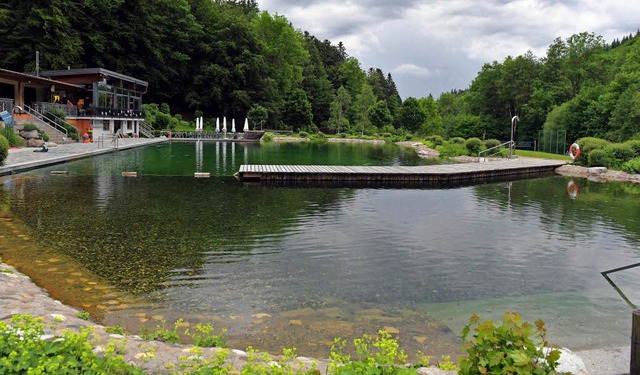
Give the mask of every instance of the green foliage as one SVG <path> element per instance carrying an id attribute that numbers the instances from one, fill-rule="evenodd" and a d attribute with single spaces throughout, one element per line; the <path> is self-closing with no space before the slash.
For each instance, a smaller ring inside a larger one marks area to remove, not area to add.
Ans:
<path id="1" fill-rule="evenodd" d="M 444 142 L 444 144 L 435 148 L 440 154 L 440 157 L 445 158 L 450 158 L 468 154 L 468 151 L 464 144 L 465 143 Z"/>
<path id="2" fill-rule="evenodd" d="M 387 332 L 380 330 L 377 336 L 373 337 L 365 334 L 362 339 L 355 339 L 353 342 L 355 348 L 356 358 L 344 353 L 346 345 L 346 341 L 339 339 L 335 339 L 331 351 L 331 356 L 332 362 L 329 366 L 329 372 L 336 375 L 377 374 L 395 374 L 400 375 L 417 374 L 417 369 L 404 365 L 407 357 L 399 347 L 397 341 L 393 340 Z"/>
<path id="3" fill-rule="evenodd" d="M 261 130 L 268 118 L 268 113 L 267 109 L 260 105 L 256 104 L 251 107 L 247 114 L 247 118 L 248 118 L 251 124 L 253 124 L 253 129 L 255 129 L 257 124 Z"/>
<path id="4" fill-rule="evenodd" d="M 14 128 L 10 128 L 5 126 L 0 132 L 0 135 L 3 135 L 8 141 L 10 146 L 19 147 L 24 145 L 24 140 L 14 132 Z"/>
<path id="5" fill-rule="evenodd" d="M 31 131 L 35 130 L 39 132 L 40 132 L 40 130 L 35 124 L 31 123 L 25 123 L 23 127 L 23 130 L 26 131 Z"/>
<path id="6" fill-rule="evenodd" d="M 472 137 L 474 138 L 470 138 L 465 141 L 465 146 L 471 156 L 477 156 L 479 152 L 483 150 L 483 145 L 482 141 L 478 138 Z"/>
<path id="7" fill-rule="evenodd" d="M 468 323 L 463 329 L 463 350 L 468 354 L 460 360 L 460 375 L 485 374 L 519 374 L 542 375 L 554 374 L 560 354 L 559 350 L 555 349 L 545 352 L 544 347 L 549 345 L 545 340 L 546 330 L 544 323 L 540 320 L 536 321 L 534 326 L 527 322 L 523 322 L 520 316 L 512 312 L 508 312 L 504 314 L 502 325 L 489 320 L 480 323 L 480 316 L 473 315 Z"/>
<path id="8" fill-rule="evenodd" d="M 450 371 L 455 371 L 459 370 L 459 368 L 455 363 L 450 360 L 450 356 L 446 355 L 442 355 L 442 361 L 439 361 L 438 366 L 439 369 Z"/>
<path id="9" fill-rule="evenodd" d="M 626 172 L 632 174 L 640 174 L 640 157 L 633 159 L 623 164 L 621 169 Z"/>
<path id="10" fill-rule="evenodd" d="M 465 139 L 461 137 L 454 137 L 450 139 L 450 142 L 455 144 L 459 144 L 463 145 L 465 143 Z"/>
<path id="11" fill-rule="evenodd" d="M 226 339 L 223 335 L 226 333 L 226 329 L 222 329 L 219 335 L 214 334 L 214 328 L 212 324 L 202 324 L 198 323 L 195 328 L 195 332 L 192 332 L 188 329 L 184 331 L 185 335 L 191 337 L 193 341 L 195 346 L 202 347 L 222 347 L 226 344 Z"/>
<path id="12" fill-rule="evenodd" d="M 640 157 L 640 140 L 630 140 L 623 143 L 633 151 L 634 158 L 635 157 Z"/>
<path id="13" fill-rule="evenodd" d="M 76 313 L 76 317 L 83 320 L 88 320 L 90 318 L 90 314 L 88 312 L 84 311 L 80 311 Z"/>
<path id="14" fill-rule="evenodd" d="M 587 161 L 589 167 L 608 167 L 612 165 L 612 161 L 609 153 L 608 153 L 603 149 L 596 149 L 588 153 Z"/>
<path id="15" fill-rule="evenodd" d="M 8 155 L 9 145 L 9 141 L 2 135 L 0 135 L 0 165 L 4 165 L 6 159 Z"/>
<path id="16" fill-rule="evenodd" d="M 247 350 L 248 357 L 247 362 L 242 369 L 240 373 L 242 375 L 314 375 L 318 373 L 315 364 L 308 370 L 295 369 L 294 365 L 296 357 L 296 352 L 295 348 L 289 349 L 283 349 L 283 354 L 279 360 L 275 362 L 272 357 L 265 353 L 260 354 L 250 347 Z M 301 368 L 302 363 L 298 363 L 297 367 Z"/>
<path id="17" fill-rule="evenodd" d="M 443 145 L 445 141 L 443 137 L 439 135 L 433 135 L 428 137 L 427 138 L 427 139 L 434 147 L 437 146 Z"/>
<path id="18" fill-rule="evenodd" d="M 501 143 L 499 140 L 495 139 L 489 139 L 484 142 L 484 144 L 486 149 L 487 149 L 499 146 Z"/>
<path id="19" fill-rule="evenodd" d="M 275 136 L 276 135 L 270 132 L 265 132 L 261 138 L 261 142 L 264 143 L 270 143 L 274 141 Z"/>
<path id="20" fill-rule="evenodd" d="M 115 354 L 117 347 L 115 343 L 110 343 L 107 347 L 104 356 L 99 357 L 93 352 L 92 341 L 93 330 L 89 327 L 81 327 L 78 334 L 65 330 L 61 337 L 55 337 L 49 341 L 41 338 L 45 333 L 45 326 L 40 318 L 34 318 L 30 315 L 15 315 L 9 324 L 0 321 L 0 373 L 9 375 L 30 373 L 39 374 L 144 374 L 141 370 L 125 363 L 122 357 Z"/>
<path id="21" fill-rule="evenodd" d="M 581 153 L 581 157 L 577 158 L 575 163 L 582 165 L 587 165 L 588 163 L 587 156 L 594 150 L 599 149 L 603 149 L 611 143 L 608 141 L 603 139 L 592 137 L 586 137 L 577 140 L 576 142 L 580 147 Z"/>
<path id="22" fill-rule="evenodd" d="M 300 133 L 299 131 L 299 137 L 302 138 L 307 138 L 309 137 L 309 133 L 305 131 L 301 131 Z"/>
<path id="23" fill-rule="evenodd" d="M 612 162 L 612 166 L 619 168 L 621 165 L 634 158 L 634 150 L 628 144 L 622 143 L 615 143 L 607 146 L 604 150 L 610 155 Z"/>
<path id="24" fill-rule="evenodd" d="M 150 331 L 145 327 L 143 327 L 143 333 L 139 336 L 146 340 L 156 340 L 170 343 L 177 344 L 181 342 L 180 337 L 178 332 L 178 328 L 183 321 L 182 319 L 178 319 L 175 323 L 172 330 L 166 329 L 166 320 L 162 320 L 162 326 L 156 326 L 156 329 L 154 331 Z"/>
<path id="25" fill-rule="evenodd" d="M 108 326 L 104 328 L 106 333 L 113 334 L 124 335 L 125 333 L 124 329 L 120 326 Z"/>

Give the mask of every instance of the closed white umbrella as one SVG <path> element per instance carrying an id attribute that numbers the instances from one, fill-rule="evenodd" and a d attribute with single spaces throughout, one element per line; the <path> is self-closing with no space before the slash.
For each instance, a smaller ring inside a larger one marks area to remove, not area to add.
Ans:
<path id="1" fill-rule="evenodd" d="M 243 128 L 243 132 L 245 132 L 249 131 L 249 125 L 248 118 L 245 118 L 244 126 Z"/>
<path id="2" fill-rule="evenodd" d="M 235 123 L 235 119 L 232 119 L 232 133 L 235 133 L 236 132 Z"/>
<path id="3" fill-rule="evenodd" d="M 226 117 L 223 117 L 223 126 L 222 130 L 223 132 L 227 132 L 226 119 Z"/>
<path id="4" fill-rule="evenodd" d="M 219 132 L 220 130 L 220 125 L 219 118 L 216 118 L 216 132 Z"/>

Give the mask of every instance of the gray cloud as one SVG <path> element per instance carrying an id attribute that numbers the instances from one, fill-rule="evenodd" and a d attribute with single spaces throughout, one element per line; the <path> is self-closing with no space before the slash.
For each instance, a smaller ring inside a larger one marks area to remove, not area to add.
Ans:
<path id="1" fill-rule="evenodd" d="M 507 56 L 517 56 L 530 50 L 538 57 L 544 56 L 548 47 L 556 37 L 566 38 L 576 33 L 587 31 L 601 35 L 608 41 L 633 33 L 640 27 L 636 14 L 640 14 L 640 3 L 623 0 L 574 0 L 570 1 L 550 0 L 406 0 L 394 1 L 372 0 L 302 0 L 264 0 L 260 2 L 261 9 L 286 16 L 297 28 L 308 31 L 320 39 L 329 39 L 335 44 L 342 40 L 348 53 L 358 59 L 364 68 L 377 67 L 392 73 L 403 98 L 410 96 L 421 97 L 431 93 L 436 95 L 449 90 L 466 88 L 485 62 L 501 61 Z"/>

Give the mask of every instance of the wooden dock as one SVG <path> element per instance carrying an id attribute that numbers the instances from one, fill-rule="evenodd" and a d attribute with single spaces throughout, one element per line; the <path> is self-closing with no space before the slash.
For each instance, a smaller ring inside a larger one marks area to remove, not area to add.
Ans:
<path id="1" fill-rule="evenodd" d="M 553 173 L 556 168 L 567 163 L 563 161 L 544 159 L 518 158 L 484 162 L 457 164 L 446 164 L 423 166 L 337 166 L 315 165 L 241 165 L 237 176 L 243 181 L 255 181 L 280 184 L 309 185 L 403 185 L 432 187 L 471 184 L 483 182 L 536 177 Z"/>

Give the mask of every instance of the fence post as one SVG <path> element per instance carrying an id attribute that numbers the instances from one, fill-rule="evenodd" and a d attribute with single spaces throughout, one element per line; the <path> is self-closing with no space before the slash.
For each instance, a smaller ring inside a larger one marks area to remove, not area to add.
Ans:
<path id="1" fill-rule="evenodd" d="M 631 346 L 630 375 L 640 375 L 640 310 L 637 309 L 633 311 L 632 325 Z"/>

